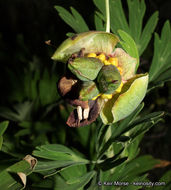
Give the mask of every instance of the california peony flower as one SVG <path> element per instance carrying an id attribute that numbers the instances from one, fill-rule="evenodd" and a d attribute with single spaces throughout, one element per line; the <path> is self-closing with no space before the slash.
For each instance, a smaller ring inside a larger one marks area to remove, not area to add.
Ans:
<path id="1" fill-rule="evenodd" d="M 121 48 L 114 48 L 119 41 L 119 38 L 115 35 L 110 33 L 95 31 L 88 32 L 79 34 L 67 39 L 61 44 L 52 57 L 52 59 L 65 63 L 67 68 L 64 76 L 59 80 L 58 89 L 61 95 L 67 102 L 76 107 L 70 115 L 67 121 L 67 124 L 72 127 L 78 127 L 90 124 L 95 121 L 99 114 L 104 124 L 114 123 L 123 119 L 133 112 L 142 101 L 146 93 L 148 82 L 148 74 L 135 74 L 136 70 L 137 60 L 129 55 Z"/>

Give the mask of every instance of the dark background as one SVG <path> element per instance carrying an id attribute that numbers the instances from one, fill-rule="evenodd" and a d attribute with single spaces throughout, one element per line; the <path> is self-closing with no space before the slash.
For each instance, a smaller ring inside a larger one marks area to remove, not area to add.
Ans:
<path id="1" fill-rule="evenodd" d="M 28 62 L 33 61 L 35 57 L 38 57 L 42 67 L 50 68 L 52 64 L 50 57 L 56 48 L 48 46 L 44 43 L 47 40 L 51 39 L 53 44 L 57 47 L 66 37 L 66 32 L 73 32 L 69 26 L 62 21 L 54 7 L 54 5 L 59 5 L 69 10 L 69 7 L 72 6 L 79 11 L 87 23 L 90 29 L 94 29 L 93 15 L 95 7 L 92 1 L 88 0 L 12 0 L 0 0 L 0 90 L 0 106 L 9 106 L 16 101 L 11 98 L 11 95 L 15 90 L 14 84 L 10 80 L 11 76 L 8 71 L 17 74 L 22 82 L 22 69 L 28 66 Z M 169 116 L 166 114 L 164 121 L 157 125 L 146 134 L 141 144 L 141 154 L 150 154 L 157 158 L 164 160 L 170 160 L 170 152 L 171 148 L 170 143 L 170 129 Z M 145 104 L 152 111 L 162 110 L 166 112 L 171 112 L 171 103 L 169 103 L 171 91 L 170 84 L 166 83 L 163 88 L 160 88 L 153 91 L 145 97 Z M 156 32 L 160 33 L 161 28 L 166 20 L 171 18 L 171 0 L 146 0 L 146 12 L 144 21 L 147 21 L 149 16 L 155 11 L 159 10 L 159 22 L 156 29 Z M 142 63 L 139 68 L 144 71 L 148 71 L 152 55 L 153 41 L 152 39 L 147 49 L 141 57 Z M 150 174 L 152 180 L 156 180 L 160 178 L 163 173 L 169 169 L 168 167 L 154 169 Z M 126 14 L 127 12 L 127 8 L 126 1 L 122 1 Z M 0 119 L 5 120 L 2 116 Z"/>

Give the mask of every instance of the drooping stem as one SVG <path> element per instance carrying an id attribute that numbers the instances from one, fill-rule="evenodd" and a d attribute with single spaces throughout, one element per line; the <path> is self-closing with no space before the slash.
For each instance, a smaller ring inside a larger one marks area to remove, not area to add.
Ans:
<path id="1" fill-rule="evenodd" d="M 106 12 L 106 32 L 110 32 L 110 11 L 109 4 L 109 0 L 105 0 Z"/>

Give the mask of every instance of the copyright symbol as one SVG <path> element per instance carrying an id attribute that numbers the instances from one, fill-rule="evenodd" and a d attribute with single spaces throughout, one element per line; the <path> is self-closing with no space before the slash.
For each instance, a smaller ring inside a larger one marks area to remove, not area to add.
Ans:
<path id="1" fill-rule="evenodd" d="M 99 181 L 98 184 L 100 186 L 103 184 Z"/>

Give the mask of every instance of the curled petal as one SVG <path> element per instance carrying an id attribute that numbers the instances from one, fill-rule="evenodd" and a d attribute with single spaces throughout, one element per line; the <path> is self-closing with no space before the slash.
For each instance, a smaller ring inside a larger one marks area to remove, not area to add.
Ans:
<path id="1" fill-rule="evenodd" d="M 114 52 L 113 51 L 112 56 L 117 57 L 118 59 L 118 65 L 121 69 L 122 67 L 122 78 L 123 80 L 127 80 L 131 78 L 135 75 L 135 71 L 137 62 L 136 58 L 131 57 L 130 55 L 126 53 L 123 49 L 119 48 L 116 48 Z"/>
<path id="2" fill-rule="evenodd" d="M 126 82 L 123 87 L 121 92 L 114 95 L 113 98 L 107 101 L 102 108 L 100 115 L 102 119 L 102 120 L 105 124 L 110 123 L 114 123 L 118 121 L 123 119 L 132 113 L 142 101 L 146 93 L 148 82 L 148 74 L 138 74 L 140 75 L 135 75 L 134 78 L 131 79 Z"/>
<path id="3" fill-rule="evenodd" d="M 68 93 L 72 91 L 72 89 L 76 86 L 77 89 L 78 84 L 77 80 L 73 78 L 64 76 L 58 81 L 58 90 L 62 97 L 66 96 Z"/>
<path id="4" fill-rule="evenodd" d="M 77 53 L 82 49 L 84 49 L 84 53 L 91 53 L 91 52 L 95 53 L 102 52 L 108 54 L 112 53 L 113 50 L 115 46 L 119 41 L 119 38 L 113 34 L 99 31 L 91 31 L 89 32 L 88 32 L 77 34 L 74 36 L 65 40 L 57 49 L 56 51 L 52 57 L 53 60 L 61 61 L 62 62 L 66 62 L 73 53 Z"/>

